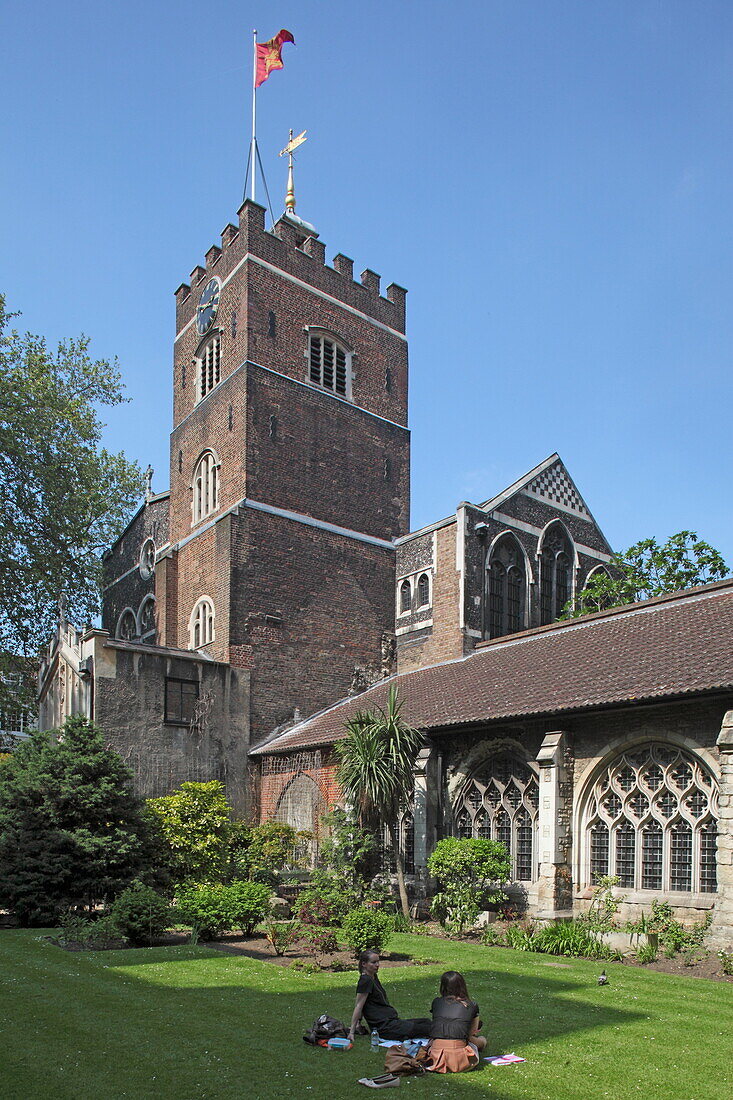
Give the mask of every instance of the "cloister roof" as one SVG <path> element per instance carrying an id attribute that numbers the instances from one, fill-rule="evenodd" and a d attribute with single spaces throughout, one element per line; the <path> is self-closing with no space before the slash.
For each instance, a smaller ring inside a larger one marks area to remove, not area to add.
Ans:
<path id="1" fill-rule="evenodd" d="M 345 736 L 345 722 L 357 712 L 385 706 L 389 688 L 394 684 L 403 703 L 403 716 L 411 724 L 428 731 L 459 726 L 664 700 L 733 689 L 733 579 L 482 643 L 466 657 L 396 675 L 293 726 L 251 751 L 256 756 L 329 745 Z"/>

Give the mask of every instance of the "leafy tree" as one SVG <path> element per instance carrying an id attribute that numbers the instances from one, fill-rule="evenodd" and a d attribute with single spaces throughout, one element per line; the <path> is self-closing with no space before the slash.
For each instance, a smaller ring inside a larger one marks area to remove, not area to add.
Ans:
<path id="1" fill-rule="evenodd" d="M 441 890 L 433 900 L 433 913 L 448 927 L 461 932 L 466 925 L 473 924 L 482 906 L 504 900 L 506 896 L 499 887 L 509 878 L 510 860 L 506 846 L 500 842 L 487 839 L 455 838 L 449 837 L 438 842 L 428 860 L 428 870 L 438 880 Z"/>
<path id="2" fill-rule="evenodd" d="M 595 573 L 586 586 L 565 608 L 561 618 L 570 618 L 619 606 L 686 589 L 726 577 L 730 572 L 719 552 L 691 531 L 682 531 L 670 537 L 662 546 L 653 538 L 641 540 L 622 553 L 614 555 L 609 565 L 609 573 L 601 572 Z"/>
<path id="3" fill-rule="evenodd" d="M 363 825 L 380 821 L 386 823 L 396 861 L 399 895 L 404 916 L 409 919 L 409 908 L 404 879 L 404 858 L 400 848 L 397 828 L 399 816 L 406 808 L 413 788 L 415 759 L 423 742 L 423 734 L 408 724 L 401 716 L 402 703 L 398 702 L 396 688 L 391 686 L 386 710 L 379 708 L 373 712 L 357 712 L 347 724 L 347 736 L 334 747 L 338 758 L 337 778 L 347 800 L 354 805 Z"/>
<path id="4" fill-rule="evenodd" d="M 148 805 L 158 820 L 170 854 L 174 879 L 178 882 L 211 883 L 222 881 L 228 864 L 230 844 L 235 828 L 230 816 L 230 810 L 222 782 L 213 781 L 208 783 L 184 782 L 179 790 L 170 795 L 148 800 Z"/>
<path id="5" fill-rule="evenodd" d="M 39 733 L 16 749 L 0 769 L 0 905 L 12 910 L 22 925 L 52 923 L 66 907 L 84 907 L 91 911 L 97 902 L 116 896 L 136 878 L 155 878 L 150 868 L 160 864 L 155 825 L 133 791 L 132 777 L 118 754 L 106 748 L 101 730 L 79 716 L 68 719 L 61 730 Z"/>
<path id="6" fill-rule="evenodd" d="M 10 329 L 4 298 L 0 295 L 0 497 L 4 503 L 0 520 L 0 706 L 18 705 L 17 692 L 3 689 L 9 674 L 23 673 L 25 657 L 35 657 L 54 623 L 59 597 L 64 596 L 69 617 L 82 623 L 98 611 L 101 572 L 100 553 L 119 535 L 142 488 L 140 469 L 121 454 L 111 454 L 100 445 L 103 425 L 97 412 L 99 405 L 115 405 L 123 401 L 120 375 L 115 365 L 89 358 L 87 337 L 62 342 L 52 354 L 42 337 Z"/>

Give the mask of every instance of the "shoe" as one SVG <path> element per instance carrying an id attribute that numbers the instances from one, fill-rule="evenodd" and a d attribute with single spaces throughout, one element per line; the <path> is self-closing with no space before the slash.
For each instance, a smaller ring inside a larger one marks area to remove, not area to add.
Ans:
<path id="1" fill-rule="evenodd" d="M 393 1074 L 385 1074 L 374 1078 L 362 1078 L 357 1082 L 371 1088 L 376 1088 L 395 1087 L 400 1085 L 400 1077 Z"/>

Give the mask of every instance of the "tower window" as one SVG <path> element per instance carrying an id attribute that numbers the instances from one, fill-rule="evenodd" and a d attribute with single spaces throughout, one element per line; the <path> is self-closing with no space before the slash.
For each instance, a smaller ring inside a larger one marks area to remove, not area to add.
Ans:
<path id="1" fill-rule="evenodd" d="M 309 380 L 314 384 L 338 394 L 346 396 L 348 387 L 348 367 L 350 359 L 349 353 L 340 345 L 326 336 L 314 334 L 310 336 L 309 369 Z"/>
<path id="2" fill-rule="evenodd" d="M 219 468 L 214 455 L 210 450 L 202 455 L 197 464 L 194 472 L 193 487 L 193 525 L 199 522 L 217 509 L 219 492 L 218 475 Z"/>
<path id="3" fill-rule="evenodd" d="M 218 332 L 204 345 L 199 358 L 199 399 L 205 397 L 219 382 L 221 378 L 221 338 Z"/>
<path id="4" fill-rule="evenodd" d="M 190 648 L 196 650 L 208 644 L 214 640 L 214 621 L 215 615 L 213 603 L 208 597 L 203 597 L 196 605 L 192 614 L 189 627 L 190 643 Z"/>
<path id="5" fill-rule="evenodd" d="M 518 542 L 510 533 L 500 538 L 493 548 L 487 561 L 484 599 L 487 607 L 486 629 L 489 637 L 494 638 L 519 631 L 524 628 L 526 577 L 523 554 Z"/>
<path id="6" fill-rule="evenodd" d="M 429 604 L 429 579 L 427 574 L 424 573 L 419 576 L 417 587 L 418 599 L 418 607 L 422 607 Z"/>
<path id="7" fill-rule="evenodd" d="M 400 595 L 399 604 L 400 602 L 400 614 L 402 614 L 410 611 L 412 606 L 412 591 L 410 581 L 406 579 L 401 583 L 399 591 Z"/>

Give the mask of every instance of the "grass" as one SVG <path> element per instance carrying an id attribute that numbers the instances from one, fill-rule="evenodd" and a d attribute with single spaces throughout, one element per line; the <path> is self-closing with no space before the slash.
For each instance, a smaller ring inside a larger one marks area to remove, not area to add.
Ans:
<path id="1" fill-rule="evenodd" d="M 157 948 L 114 952 L 67 953 L 45 942 L 38 931 L 0 931 L 0 1096 L 7 1100 L 41 1097 L 98 1100 L 151 1097 L 181 1100 L 266 1100 L 290 1097 L 315 1100 L 367 1096 L 357 1078 L 382 1072 L 382 1056 L 370 1053 L 366 1038 L 345 1054 L 309 1048 L 300 1037 L 316 1016 L 325 1011 L 348 1022 L 353 1005 L 355 973 L 300 975 L 283 967 L 196 947 Z M 480 1004 L 489 1053 L 514 1051 L 528 1059 L 524 1064 L 462 1075 L 404 1079 L 400 1085 L 416 1097 L 492 1097 L 498 1100 L 630 1100 L 719 1100 L 733 1094 L 733 1014 L 731 986 L 607 964 L 608 986 L 596 985 L 601 964 L 584 960 L 548 960 L 548 956 L 400 935 L 391 944 L 392 950 L 439 959 L 438 965 L 382 969 L 382 979 L 402 1016 L 424 1014 L 437 990 L 439 974 L 448 967 L 464 971 L 471 994 Z"/>

